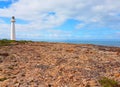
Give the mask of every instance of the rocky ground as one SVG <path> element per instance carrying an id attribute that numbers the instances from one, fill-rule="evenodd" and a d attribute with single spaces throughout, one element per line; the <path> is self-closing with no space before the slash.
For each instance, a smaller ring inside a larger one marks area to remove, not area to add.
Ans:
<path id="1" fill-rule="evenodd" d="M 120 83 L 120 48 L 114 47 L 97 46 L 93 45 L 87 45 L 81 44 L 77 45 L 73 44 L 57 43 L 37 42 L 31 42 L 22 44 L 16 43 L 9 46 L 0 46 L 0 87 L 101 87 L 98 81 L 100 78 L 105 77 L 116 80 L 116 81 Z"/>

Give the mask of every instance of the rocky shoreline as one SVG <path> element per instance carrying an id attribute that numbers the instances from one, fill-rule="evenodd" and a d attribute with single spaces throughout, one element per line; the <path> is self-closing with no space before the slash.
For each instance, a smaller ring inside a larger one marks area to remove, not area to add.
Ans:
<path id="1" fill-rule="evenodd" d="M 111 47 L 101 46 L 86 44 L 73 44 L 57 43 L 37 42 L 19 43 L 18 42 L 8 46 L 0 46 L 0 87 L 101 87 L 101 86 L 98 81 L 100 78 L 105 77 L 112 79 L 113 79 L 119 83 L 120 83 L 120 48 L 118 47 Z"/>

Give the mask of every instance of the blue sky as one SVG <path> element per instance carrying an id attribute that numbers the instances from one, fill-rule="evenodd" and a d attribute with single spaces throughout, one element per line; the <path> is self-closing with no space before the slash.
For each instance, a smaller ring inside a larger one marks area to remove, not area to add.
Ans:
<path id="1" fill-rule="evenodd" d="M 17 39 L 34 40 L 97 40 L 119 40 L 120 34 L 120 9 L 119 11 L 120 5 L 120 0 L 115 0 L 117 1 L 111 0 L 0 0 L 0 39 L 1 39 L 5 38 L 10 39 L 10 20 L 13 15 L 16 17 L 16 35 Z"/>

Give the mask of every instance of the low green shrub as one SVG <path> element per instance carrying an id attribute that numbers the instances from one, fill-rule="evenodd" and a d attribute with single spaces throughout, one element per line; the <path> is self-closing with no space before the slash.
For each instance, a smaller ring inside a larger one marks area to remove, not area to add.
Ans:
<path id="1" fill-rule="evenodd" d="M 1 40 L 0 41 L 0 46 L 7 46 L 11 45 L 16 42 L 17 43 L 25 44 L 26 43 L 31 42 L 33 41 L 21 40 L 17 41 L 15 40 L 11 40 L 3 39 Z"/>
<path id="2" fill-rule="evenodd" d="M 8 79 L 5 77 L 2 78 L 0 78 L 0 81 L 4 81 Z"/>
<path id="3" fill-rule="evenodd" d="M 120 86 L 117 81 L 116 81 L 112 79 L 106 78 L 108 77 L 103 77 L 103 78 L 99 80 L 99 84 L 100 83 L 102 87 L 120 87 Z"/>
<path id="4" fill-rule="evenodd" d="M 15 40 L 11 40 L 3 39 L 1 40 L 0 41 L 0 46 L 5 46 L 9 45 L 14 42 L 15 42 Z"/>
<path id="5" fill-rule="evenodd" d="M 24 40 L 20 40 L 15 42 L 23 43 L 24 45 L 24 43 L 33 42 L 31 41 Z"/>

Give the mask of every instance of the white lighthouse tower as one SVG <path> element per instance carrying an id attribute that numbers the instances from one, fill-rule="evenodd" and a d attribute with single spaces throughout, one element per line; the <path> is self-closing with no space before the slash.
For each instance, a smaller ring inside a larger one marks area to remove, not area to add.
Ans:
<path id="1" fill-rule="evenodd" d="M 12 16 L 11 23 L 11 40 L 16 40 L 15 33 L 15 18 L 16 17 Z"/>

